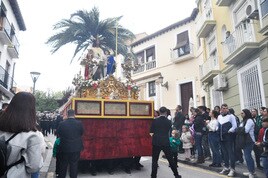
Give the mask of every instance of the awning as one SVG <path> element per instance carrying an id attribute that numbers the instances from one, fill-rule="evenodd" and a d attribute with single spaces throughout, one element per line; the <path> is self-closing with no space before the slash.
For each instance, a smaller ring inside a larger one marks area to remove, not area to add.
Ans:
<path id="1" fill-rule="evenodd" d="M 174 49 L 177 49 L 186 45 L 189 44 L 189 40 L 188 31 L 185 31 L 177 35 L 177 43 Z"/>

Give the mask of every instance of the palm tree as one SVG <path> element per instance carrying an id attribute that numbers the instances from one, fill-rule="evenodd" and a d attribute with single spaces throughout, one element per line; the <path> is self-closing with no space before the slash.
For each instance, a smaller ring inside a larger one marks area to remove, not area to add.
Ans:
<path id="1" fill-rule="evenodd" d="M 70 19 L 64 19 L 54 25 L 54 30 L 58 30 L 59 32 L 49 38 L 46 43 L 52 46 L 51 54 L 53 54 L 63 46 L 69 43 L 75 44 L 76 46 L 72 59 L 76 56 L 78 52 L 86 50 L 90 45 L 94 46 L 98 45 L 102 50 L 112 50 L 114 53 L 116 49 L 116 28 L 117 30 L 117 49 L 119 54 L 126 56 L 128 51 L 127 47 L 126 42 L 132 41 L 135 37 L 133 33 L 129 30 L 125 28 L 118 24 L 118 21 L 123 17 L 108 18 L 104 20 L 100 20 L 99 15 L 100 14 L 98 8 L 94 7 L 91 11 L 80 10 L 72 14 L 71 15 Z M 96 42 L 100 42 L 97 44 Z"/>

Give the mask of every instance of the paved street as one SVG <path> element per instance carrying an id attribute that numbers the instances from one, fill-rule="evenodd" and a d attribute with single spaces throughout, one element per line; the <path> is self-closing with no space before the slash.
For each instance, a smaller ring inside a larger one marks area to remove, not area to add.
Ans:
<path id="1" fill-rule="evenodd" d="M 212 169 L 208 167 L 209 161 L 201 165 L 197 165 L 190 163 L 183 163 L 183 161 L 180 161 L 178 170 L 180 174 L 181 174 L 183 178 L 213 178 L 228 177 L 223 175 L 219 175 L 218 173 L 220 169 Z M 113 175 L 109 175 L 106 171 L 100 172 L 97 173 L 97 176 L 93 176 L 88 172 L 83 174 L 79 172 L 79 178 L 95 177 L 102 178 L 107 178 L 105 177 L 114 178 L 123 178 L 127 177 L 138 178 L 146 178 L 150 177 L 151 169 L 151 157 L 141 157 L 141 164 L 145 166 L 140 171 L 136 170 L 131 170 L 131 174 L 126 174 L 123 170 L 118 168 Z M 40 178 L 55 178 L 55 159 L 51 158 L 52 154 L 52 148 L 55 138 L 53 135 L 49 135 L 46 139 L 48 147 L 46 154 L 45 164 L 41 170 Z M 171 170 L 168 166 L 168 163 L 166 159 L 161 158 L 159 161 L 158 178 L 170 178 L 174 177 Z M 237 177 L 244 177 L 240 174 L 247 171 L 245 163 L 236 167 L 237 173 Z M 259 178 L 263 178 L 264 174 L 260 171 L 256 170 Z M 179 158 L 180 160 L 182 155 L 180 155 Z"/>
<path id="2" fill-rule="evenodd" d="M 106 172 L 104 172 L 98 173 L 96 177 L 101 178 L 107 178 L 105 177 L 114 178 L 123 178 L 127 177 L 138 178 L 146 178 L 150 177 L 151 167 L 151 158 L 149 157 L 143 157 L 141 160 L 141 164 L 145 165 L 144 166 L 140 171 L 134 170 L 133 169 L 131 174 L 127 174 L 123 171 L 122 170 L 118 170 L 114 172 L 114 175 L 110 175 Z M 179 167 L 178 169 L 183 178 L 191 178 L 195 177 L 204 178 L 213 178 L 224 177 L 210 171 L 202 170 L 204 169 L 199 169 L 194 167 L 181 164 L 179 164 L 178 163 Z M 174 177 L 172 172 L 170 168 L 169 169 L 168 164 L 166 160 L 160 160 L 159 162 L 158 177 L 161 178 L 169 178 Z M 90 174 L 79 174 L 79 178 L 80 178 L 95 177 Z"/>
<path id="3" fill-rule="evenodd" d="M 145 165 L 144 166 L 140 171 L 136 170 L 132 170 L 130 174 L 126 174 L 123 170 L 119 169 L 115 170 L 114 174 L 113 175 L 109 175 L 106 171 L 100 172 L 97 173 L 97 176 L 93 176 L 89 173 L 85 173 L 85 174 L 80 173 L 78 177 L 81 178 L 95 177 L 102 178 L 108 178 L 106 177 L 113 178 L 123 178 L 127 177 L 138 178 L 146 178 L 150 177 L 151 167 L 151 158 L 149 157 L 143 157 L 141 160 L 141 164 Z M 198 168 L 195 167 L 182 164 L 178 164 L 179 168 L 178 169 L 183 178 L 192 178 L 196 177 L 203 178 L 215 178 L 226 177 L 224 176 L 218 175 L 217 173 Z M 166 160 L 161 159 L 159 162 L 158 177 L 161 178 L 170 178 L 174 177 L 171 170 L 168 166 L 168 164 Z M 54 172 L 50 172 L 49 174 L 49 178 L 54 178 Z"/>

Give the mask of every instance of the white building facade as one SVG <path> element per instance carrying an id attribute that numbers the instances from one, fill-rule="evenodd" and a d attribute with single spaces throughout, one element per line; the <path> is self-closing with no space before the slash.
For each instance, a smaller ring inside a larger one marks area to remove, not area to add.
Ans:
<path id="1" fill-rule="evenodd" d="M 19 44 L 18 37 L 19 31 L 25 31 L 26 29 L 24 22 L 17 0 L 2 0 L 0 6 L 0 103 L 9 102 L 14 95 L 15 91 L 16 83 L 14 80 L 14 74 L 16 61 L 19 57 Z"/>
<path id="2" fill-rule="evenodd" d="M 145 100 L 155 100 L 155 109 L 157 110 L 162 106 L 167 106 L 173 113 L 177 105 L 182 105 L 184 114 L 187 114 L 189 110 L 189 104 L 197 106 L 202 104 L 201 95 L 202 90 L 199 75 L 199 65 L 203 62 L 197 58 L 199 48 L 197 44 L 197 40 L 195 30 L 195 25 L 194 21 L 199 10 L 194 9 L 191 16 L 169 26 L 143 38 L 131 44 L 133 50 L 137 57 L 136 64 L 140 64 L 139 69 L 133 72 L 132 78 L 140 88 L 140 99 Z M 190 100 L 194 102 L 189 103 Z"/>

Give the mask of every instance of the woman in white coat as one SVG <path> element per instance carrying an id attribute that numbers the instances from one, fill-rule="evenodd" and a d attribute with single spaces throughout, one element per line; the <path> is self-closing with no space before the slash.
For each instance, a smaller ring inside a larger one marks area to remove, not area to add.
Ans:
<path id="1" fill-rule="evenodd" d="M 15 95 L 12 99 L 7 109 L 1 114 L 0 119 L 0 140 L 6 140 L 10 138 L 14 133 L 18 133 L 13 139 L 8 142 L 8 148 L 10 151 L 7 162 L 7 166 L 19 160 L 23 157 L 24 161 L 23 162 L 12 167 L 6 172 L 6 178 L 30 178 L 32 173 L 39 171 L 43 164 L 42 151 L 43 144 L 37 132 L 36 124 L 36 120 L 35 99 L 33 95 L 27 92 L 20 92 Z"/>

